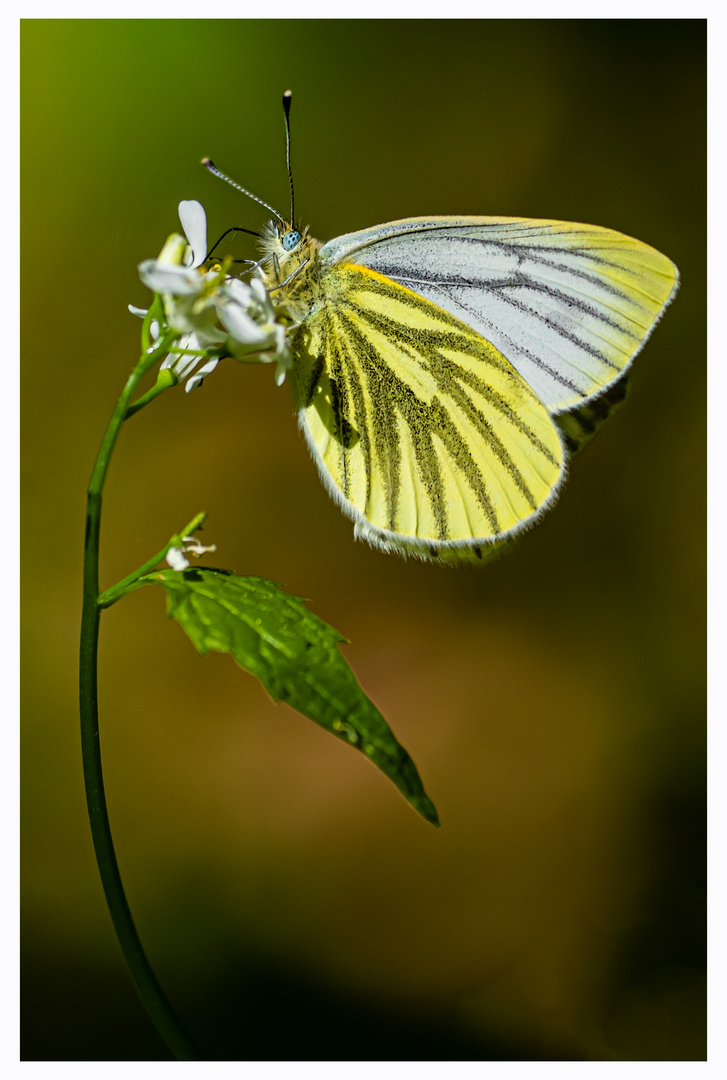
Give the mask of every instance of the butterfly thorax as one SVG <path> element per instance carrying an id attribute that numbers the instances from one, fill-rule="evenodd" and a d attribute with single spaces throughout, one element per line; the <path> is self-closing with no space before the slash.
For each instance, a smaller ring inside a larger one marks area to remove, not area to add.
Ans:
<path id="1" fill-rule="evenodd" d="M 321 304 L 323 297 L 321 287 L 320 241 L 308 235 L 307 226 L 300 232 L 290 223 L 271 221 L 264 229 L 260 242 L 263 258 L 260 266 L 264 284 L 279 315 L 299 324 Z"/>

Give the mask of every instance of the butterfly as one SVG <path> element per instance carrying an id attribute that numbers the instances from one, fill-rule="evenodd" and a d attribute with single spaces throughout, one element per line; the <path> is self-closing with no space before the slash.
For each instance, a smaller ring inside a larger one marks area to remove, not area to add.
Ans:
<path id="1" fill-rule="evenodd" d="M 381 549 L 451 564 L 482 562 L 540 519 L 556 500 L 565 476 L 569 451 L 579 448 L 625 394 L 625 374 L 678 289 L 679 274 L 671 260 L 650 246 L 610 229 L 584 224 L 513 217 L 418 217 L 390 222 L 321 243 L 295 222 L 292 193 L 290 221 L 276 214 L 260 236 L 262 257 L 257 266 L 280 320 L 284 322 L 293 359 L 291 378 L 302 430 L 325 486 L 354 525 L 355 536 Z M 291 193 L 289 91 L 284 98 Z M 205 158 L 210 170 L 237 186 Z"/>

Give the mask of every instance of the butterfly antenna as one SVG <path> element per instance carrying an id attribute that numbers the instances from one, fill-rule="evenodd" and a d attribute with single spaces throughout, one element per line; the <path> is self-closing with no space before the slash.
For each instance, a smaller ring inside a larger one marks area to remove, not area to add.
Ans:
<path id="1" fill-rule="evenodd" d="M 208 158 L 204 158 L 201 163 L 211 172 L 218 177 L 224 180 L 232 186 L 258 203 L 268 210 L 284 225 L 286 224 L 283 218 L 274 208 L 234 181 L 218 169 L 216 165 Z"/>
<path id="2" fill-rule="evenodd" d="M 291 166 L 290 114 L 290 110 L 292 101 L 292 91 L 286 90 L 283 95 L 283 104 L 285 117 L 286 133 L 286 153 L 287 167 L 289 178 L 291 194 L 291 209 L 290 222 L 293 229 L 295 220 L 294 211 L 294 187 Z"/>
<path id="3" fill-rule="evenodd" d="M 206 256 L 205 261 L 210 258 L 216 249 L 229 234 L 242 232 L 254 236 L 260 240 L 261 234 L 243 227 L 231 227 L 224 232 L 208 252 Z M 255 262 L 255 260 L 232 260 L 236 262 L 240 261 L 245 262 Z"/>

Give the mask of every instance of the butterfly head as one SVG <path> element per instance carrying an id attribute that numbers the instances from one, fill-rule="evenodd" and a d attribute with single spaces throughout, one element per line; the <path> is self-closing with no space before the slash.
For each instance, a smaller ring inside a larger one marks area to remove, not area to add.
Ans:
<path id="1" fill-rule="evenodd" d="M 296 225 L 281 218 L 270 220 L 264 228 L 260 238 L 260 247 L 264 256 L 281 260 L 297 252 L 308 237 L 308 231 L 306 227 L 302 231 Z"/>
<path id="2" fill-rule="evenodd" d="M 272 302 L 287 315 L 297 322 L 310 312 L 320 242 L 309 235 L 307 227 L 300 229 L 290 222 L 273 219 L 264 227 L 260 240 L 260 246 L 263 256 L 260 263 L 264 284 L 271 296 Z"/>
<path id="3" fill-rule="evenodd" d="M 295 249 L 302 238 L 301 233 L 296 229 L 291 228 L 283 235 L 281 240 L 284 250 L 289 252 Z"/>

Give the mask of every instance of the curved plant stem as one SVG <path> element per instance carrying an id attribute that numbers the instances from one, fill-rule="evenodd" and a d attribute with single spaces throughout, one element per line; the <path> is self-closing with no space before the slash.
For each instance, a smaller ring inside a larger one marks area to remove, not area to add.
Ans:
<path id="1" fill-rule="evenodd" d="M 113 844 L 105 798 L 100 751 L 97 694 L 97 658 L 100 615 L 98 577 L 100 520 L 103 488 L 112 452 L 132 396 L 144 375 L 167 351 L 174 338 L 171 334 L 152 351 L 144 354 L 127 381 L 101 444 L 87 492 L 87 502 L 80 660 L 80 702 L 83 769 L 90 824 L 98 866 L 109 910 L 119 941 L 133 979 L 151 1019 L 171 1052 L 179 1060 L 200 1060 L 200 1055 L 167 1000 L 145 955 L 125 896 Z"/>
<path id="2" fill-rule="evenodd" d="M 159 372 L 155 386 L 148 391 L 138 399 L 127 407 L 124 419 L 128 419 L 147 405 L 164 391 L 172 386 L 176 384 L 176 379 L 169 368 Z"/>

